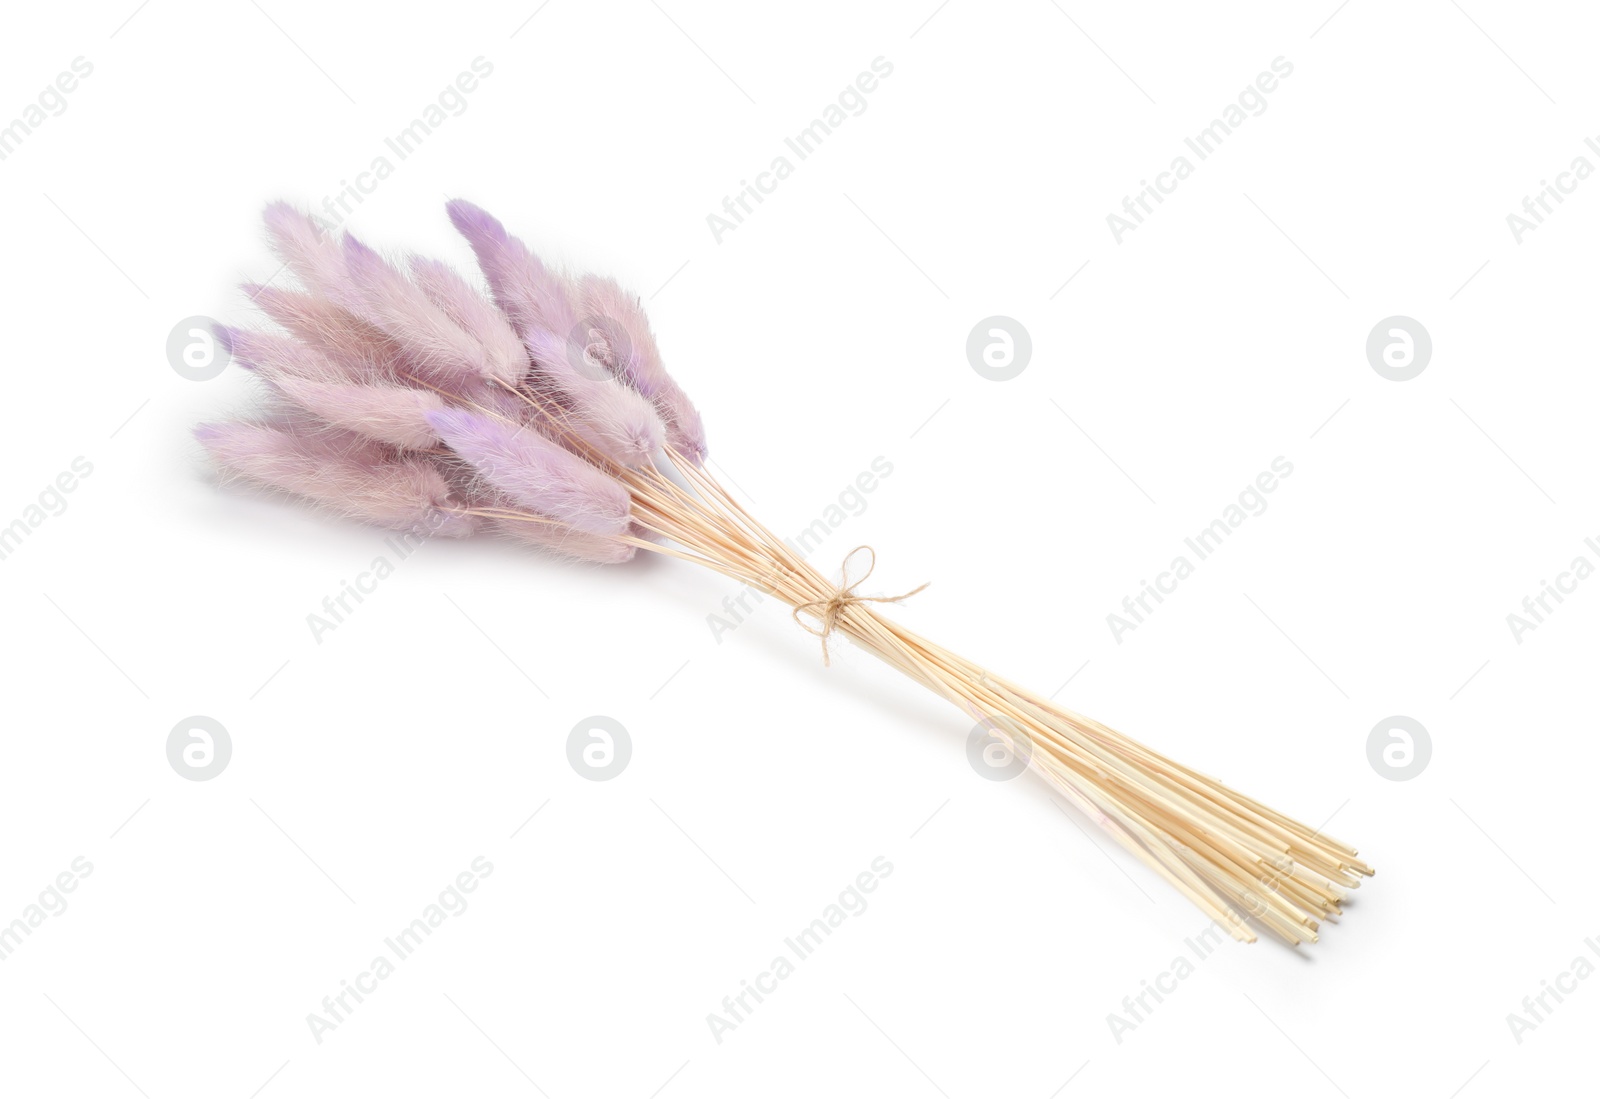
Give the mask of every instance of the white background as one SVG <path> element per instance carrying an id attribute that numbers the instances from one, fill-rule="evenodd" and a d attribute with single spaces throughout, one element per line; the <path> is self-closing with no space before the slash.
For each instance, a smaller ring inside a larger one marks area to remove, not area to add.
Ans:
<path id="1" fill-rule="evenodd" d="M 1518 644 L 1505 619 L 1600 534 L 1593 480 L 1595 239 L 1600 181 L 1585 181 L 1520 244 L 1505 219 L 1600 134 L 1592 15 L 1571 4 L 1092 5 L 1041 0 L 751 5 L 684 0 L 432 5 L 125 2 L 14 9 L 0 47 L 0 120 L 14 118 L 80 55 L 94 71 L 0 166 L 7 413 L 0 524 L 13 521 L 80 455 L 94 470 L 0 567 L 6 643 L 6 748 L 0 788 L 0 922 L 15 919 L 80 855 L 94 870 L 0 967 L 1 1087 L 17 1095 L 923 1095 L 1298 1094 L 1488 1096 L 1570 1087 L 1590 1076 L 1600 980 L 1587 980 L 1519 1043 L 1506 1020 L 1600 937 L 1591 837 L 1599 580 L 1584 584 Z M 382 534 L 211 483 L 188 428 L 250 407 L 251 381 L 236 368 L 197 385 L 168 366 L 167 333 L 191 315 L 250 323 L 238 280 L 274 274 L 256 215 L 272 197 L 320 207 L 481 55 L 494 72 L 344 223 L 374 245 L 469 259 L 441 210 L 447 195 L 479 201 L 554 260 L 611 273 L 645 297 L 669 363 L 705 412 L 718 471 L 780 532 L 799 532 L 879 455 L 894 471 L 816 555 L 827 568 L 862 541 L 878 548 L 877 592 L 934 583 L 892 615 L 981 662 L 1087 712 L 1358 846 L 1380 873 L 1314 948 L 1226 945 L 1119 1042 L 1106 1018 L 1172 966 L 1204 918 L 1029 780 L 986 782 L 965 761 L 966 720 L 845 644 L 825 670 L 816 643 L 770 602 L 718 644 L 706 622 L 734 586 L 675 561 L 577 569 L 493 542 L 427 544 L 319 644 L 305 617 L 385 551 Z M 319 1045 L 305 1021 L 480 854 L 495 867 L 461 911 Z M 1117 643 L 1105 619 L 1281 455 L 1295 472 L 1144 624 Z M 879 855 L 894 865 L 869 902 L 720 1044 L 706 1021 Z M 1280 56 L 1294 73 L 1145 223 L 1118 243 L 1105 220 Z M 880 56 L 894 74 L 739 227 L 717 242 L 705 219 Z M 627 726 L 634 758 L 618 779 L 591 783 L 566 763 L 568 730 L 597 713 Z M 968 331 L 995 313 L 1027 326 L 1034 357 L 1015 381 L 985 381 L 966 361 Z M 1398 313 L 1428 328 L 1434 357 L 1415 381 L 1385 381 L 1366 361 L 1368 331 Z M 187 781 L 166 760 L 167 732 L 191 714 L 223 723 L 234 757 L 218 778 Z M 1392 782 L 1367 762 L 1368 733 L 1391 714 L 1425 725 L 1433 756 L 1420 777 Z"/>

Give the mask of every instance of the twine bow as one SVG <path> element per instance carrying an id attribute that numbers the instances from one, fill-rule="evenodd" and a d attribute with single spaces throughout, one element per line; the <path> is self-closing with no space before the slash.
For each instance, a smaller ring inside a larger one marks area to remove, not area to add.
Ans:
<path id="1" fill-rule="evenodd" d="M 849 552 L 841 562 L 839 584 L 832 594 L 826 598 L 797 604 L 793 611 L 794 620 L 805 630 L 821 639 L 825 667 L 831 665 L 827 637 L 835 629 L 841 616 L 852 605 L 864 603 L 897 603 L 914 595 L 928 587 L 925 583 L 901 595 L 885 597 L 873 597 L 856 595 L 854 589 L 869 578 L 875 568 L 875 552 L 870 546 L 861 545 Z M 848 571 L 851 559 L 863 550 L 869 554 L 869 566 L 858 580 L 849 581 Z M 820 629 L 801 617 L 801 611 L 808 611 L 821 620 Z"/>

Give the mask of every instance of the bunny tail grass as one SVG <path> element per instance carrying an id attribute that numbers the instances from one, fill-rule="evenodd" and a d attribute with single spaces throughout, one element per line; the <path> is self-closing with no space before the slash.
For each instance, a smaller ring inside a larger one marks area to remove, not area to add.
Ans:
<path id="1" fill-rule="evenodd" d="M 265 218 L 271 243 L 302 288 L 245 287 L 282 334 L 218 327 L 219 338 L 236 359 L 271 386 L 278 411 L 258 421 L 200 426 L 195 435 L 223 472 L 364 521 L 423 534 L 489 533 L 590 564 L 621 564 L 642 550 L 704 567 L 780 599 L 824 645 L 837 632 L 953 705 L 963 723 L 976 720 L 1055 793 L 1237 939 L 1253 942 L 1261 929 L 1291 944 L 1310 943 L 1372 869 L 1348 846 L 899 626 L 884 614 L 887 604 L 912 596 L 860 596 L 847 576 L 831 581 L 747 512 L 705 469 L 706 434 L 699 412 L 667 371 L 641 303 L 608 277 L 559 275 L 484 210 L 458 199 L 446 210 L 479 261 L 489 295 L 442 262 L 415 256 L 397 266 L 347 234 L 341 241 L 286 204 L 269 206 Z"/>

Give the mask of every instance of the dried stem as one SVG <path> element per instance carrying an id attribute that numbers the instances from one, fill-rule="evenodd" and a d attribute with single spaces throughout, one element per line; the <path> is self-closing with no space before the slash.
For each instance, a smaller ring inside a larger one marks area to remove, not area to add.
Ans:
<path id="1" fill-rule="evenodd" d="M 974 717 L 1043 780 L 1240 941 L 1255 941 L 1251 921 L 1292 944 L 1316 940 L 1321 918 L 1338 915 L 1343 896 L 1373 872 L 1349 846 L 1289 818 L 1090 719 L 1077 715 L 893 623 L 868 605 L 850 598 L 747 512 L 704 468 L 671 449 L 666 453 L 682 484 L 655 467 L 612 471 L 631 489 L 635 524 L 682 547 L 629 536 L 622 539 L 639 548 L 693 562 L 749 584 L 822 621 L 821 608 L 833 600 L 832 628 Z"/>

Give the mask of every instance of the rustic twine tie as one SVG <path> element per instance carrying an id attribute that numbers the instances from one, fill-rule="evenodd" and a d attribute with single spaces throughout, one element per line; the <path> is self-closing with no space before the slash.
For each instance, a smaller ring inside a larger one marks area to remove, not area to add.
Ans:
<path id="1" fill-rule="evenodd" d="M 861 545 L 849 552 L 841 562 L 839 584 L 829 597 L 797 604 L 793 611 L 793 617 L 800 626 L 821 640 L 825 666 L 831 666 L 827 638 L 835 628 L 842 614 L 852 605 L 864 603 L 897 603 L 927 588 L 927 582 L 901 595 L 886 597 L 869 597 L 855 594 L 854 589 L 869 578 L 875 568 L 875 552 L 870 546 Z M 851 582 L 847 576 L 851 558 L 863 550 L 869 554 L 869 566 L 858 580 Z M 820 629 L 801 617 L 801 611 L 810 611 L 821 620 Z"/>

